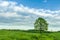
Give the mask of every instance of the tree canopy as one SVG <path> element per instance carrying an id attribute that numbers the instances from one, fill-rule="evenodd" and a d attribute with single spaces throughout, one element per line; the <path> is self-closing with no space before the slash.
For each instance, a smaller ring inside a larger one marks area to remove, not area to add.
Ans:
<path id="1" fill-rule="evenodd" d="M 36 20 L 34 24 L 35 30 L 41 30 L 46 31 L 48 28 L 48 24 L 46 20 L 40 17 L 37 19 Z"/>

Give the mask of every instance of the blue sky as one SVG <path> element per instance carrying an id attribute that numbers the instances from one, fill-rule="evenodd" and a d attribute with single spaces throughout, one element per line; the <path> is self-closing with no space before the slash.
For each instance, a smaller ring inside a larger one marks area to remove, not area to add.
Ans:
<path id="1" fill-rule="evenodd" d="M 60 4 L 60 0 L 8 0 L 10 1 L 14 1 L 19 3 L 17 4 L 23 4 L 23 5 L 33 8 L 31 7 L 35 8 L 39 8 L 37 9 L 41 8 L 44 9 L 42 8 L 46 9 L 55 10 L 59 10 Z"/>
<path id="2" fill-rule="evenodd" d="M 60 0 L 0 0 L 0 29 L 23 29 L 21 30 L 25 29 L 25 30 L 29 29 L 33 29 L 34 28 L 34 24 L 35 20 L 39 17 L 43 17 L 46 21 L 47 19 L 47 21 L 49 24 L 48 30 L 52 30 L 55 31 L 60 30 Z"/>

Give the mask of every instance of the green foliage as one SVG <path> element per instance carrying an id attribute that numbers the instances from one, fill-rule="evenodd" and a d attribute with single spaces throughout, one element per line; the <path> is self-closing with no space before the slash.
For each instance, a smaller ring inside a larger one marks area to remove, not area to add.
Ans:
<path id="1" fill-rule="evenodd" d="M 35 30 L 30 30 L 32 31 L 28 30 L 27 31 L 19 30 L 0 30 L 0 40 L 60 40 L 60 32 L 48 32 L 48 31 L 40 34 L 39 31 Z"/>
<path id="2" fill-rule="evenodd" d="M 37 18 L 34 24 L 35 29 L 37 30 L 41 30 L 46 31 L 48 28 L 48 24 L 46 20 L 42 18 L 39 17 L 38 20 Z"/>

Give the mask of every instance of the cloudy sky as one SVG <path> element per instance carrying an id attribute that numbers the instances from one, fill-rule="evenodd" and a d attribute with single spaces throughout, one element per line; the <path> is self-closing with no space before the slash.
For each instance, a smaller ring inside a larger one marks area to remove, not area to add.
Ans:
<path id="1" fill-rule="evenodd" d="M 48 30 L 52 30 L 57 31 L 55 30 L 60 30 L 60 0 L 0 0 L 0 29 L 33 29 L 34 27 L 34 23 L 37 18 L 40 17 L 44 18 L 46 21 L 47 19 L 47 21 L 49 24 Z"/>

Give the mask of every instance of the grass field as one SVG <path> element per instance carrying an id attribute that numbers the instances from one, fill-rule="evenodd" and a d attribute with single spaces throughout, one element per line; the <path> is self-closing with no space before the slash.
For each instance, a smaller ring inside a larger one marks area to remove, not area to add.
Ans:
<path id="1" fill-rule="evenodd" d="M 41 33 L 38 31 L 30 31 L 18 30 L 0 30 L 0 40 L 60 40 L 60 32 L 47 32 Z"/>

